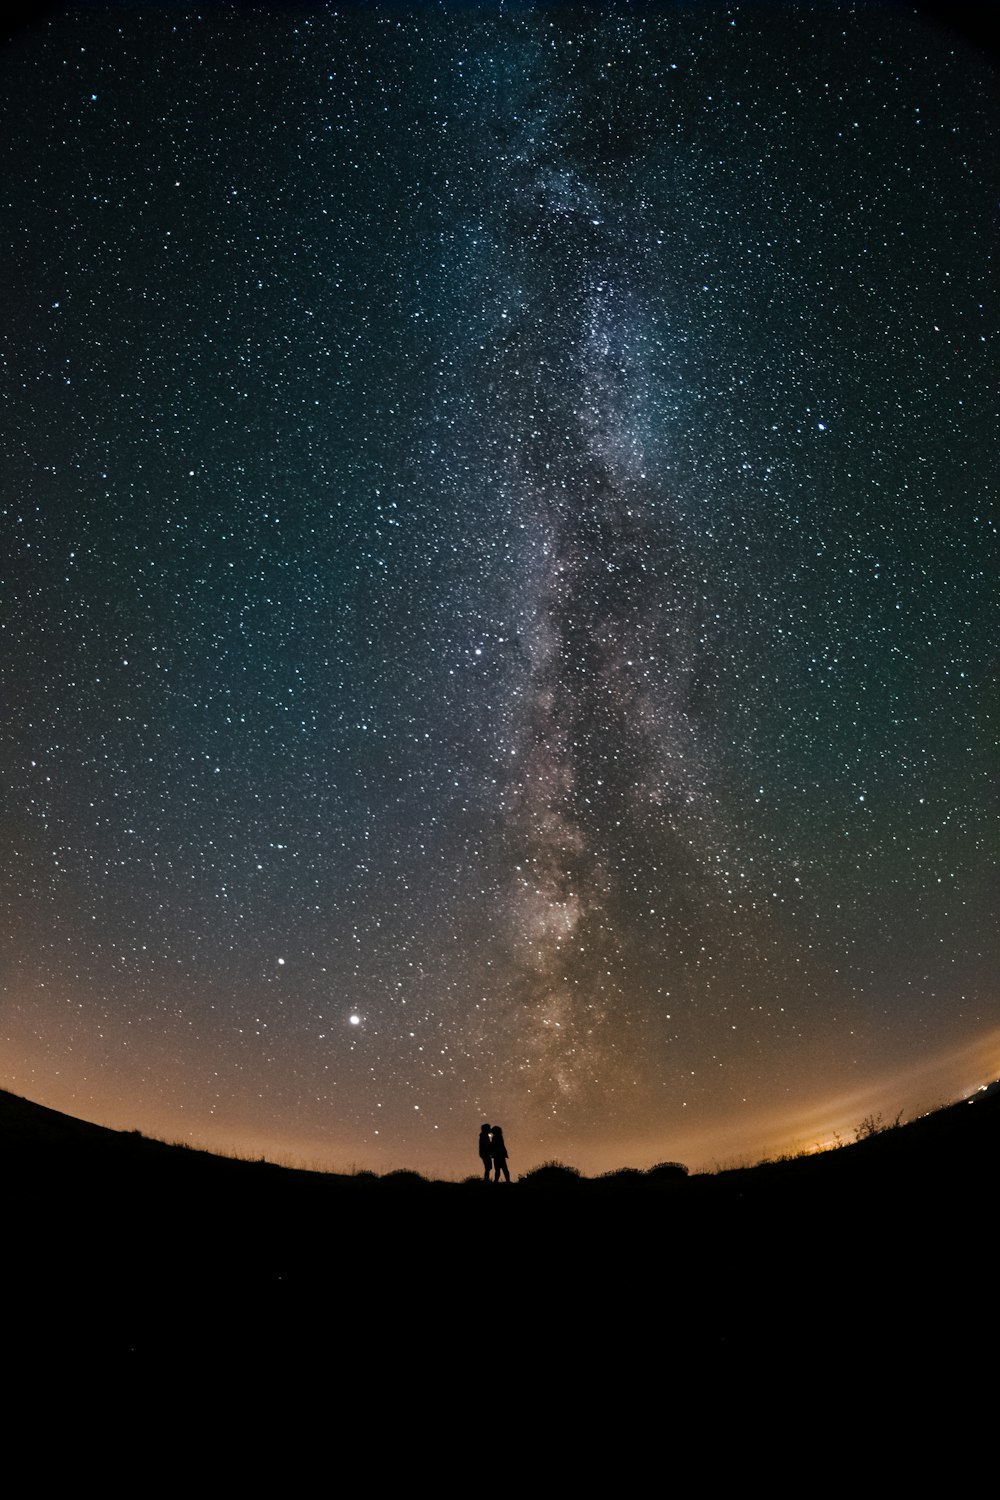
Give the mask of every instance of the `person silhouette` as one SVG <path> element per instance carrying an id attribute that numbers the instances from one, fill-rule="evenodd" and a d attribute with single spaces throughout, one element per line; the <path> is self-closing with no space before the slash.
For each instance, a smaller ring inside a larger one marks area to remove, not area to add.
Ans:
<path id="1" fill-rule="evenodd" d="M 492 1130 L 491 1152 L 494 1171 L 493 1182 L 499 1182 L 502 1170 L 506 1182 L 510 1183 L 510 1176 L 507 1164 L 508 1155 L 501 1126 L 493 1125 Z"/>
<path id="2" fill-rule="evenodd" d="M 487 1123 L 482 1123 L 479 1139 L 479 1155 L 484 1167 L 484 1181 L 489 1181 L 492 1161 L 492 1149 L 490 1137 L 491 1126 Z"/>

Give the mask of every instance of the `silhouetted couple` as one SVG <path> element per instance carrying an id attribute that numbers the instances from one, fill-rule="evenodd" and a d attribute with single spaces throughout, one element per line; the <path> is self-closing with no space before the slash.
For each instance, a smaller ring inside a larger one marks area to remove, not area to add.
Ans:
<path id="1" fill-rule="evenodd" d="M 479 1154 L 484 1166 L 484 1181 L 490 1181 L 491 1165 L 494 1172 L 493 1182 L 499 1182 L 502 1171 L 505 1181 L 510 1182 L 510 1176 L 507 1164 L 508 1155 L 501 1126 L 484 1123 L 481 1128 L 479 1140 Z"/>

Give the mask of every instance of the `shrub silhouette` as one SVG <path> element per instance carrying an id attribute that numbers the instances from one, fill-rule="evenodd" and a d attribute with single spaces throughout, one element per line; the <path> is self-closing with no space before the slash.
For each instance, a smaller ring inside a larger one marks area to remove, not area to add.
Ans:
<path id="1" fill-rule="evenodd" d="M 417 1172 L 409 1169 L 397 1169 L 387 1174 L 379 1179 L 382 1183 L 400 1187 L 419 1186 L 429 1186 L 427 1179 Z"/>
<path id="2" fill-rule="evenodd" d="M 539 1186 L 576 1186 L 583 1180 L 578 1169 L 554 1160 L 546 1163 L 518 1177 L 518 1182 Z"/>
<path id="3" fill-rule="evenodd" d="M 902 1111 L 899 1111 L 893 1121 L 884 1122 L 881 1113 L 866 1115 L 855 1129 L 855 1141 L 858 1142 L 898 1128 L 902 1119 Z"/>
<path id="4" fill-rule="evenodd" d="M 688 1175 L 689 1168 L 682 1163 L 674 1162 L 663 1162 L 652 1165 L 646 1172 L 646 1177 L 658 1183 L 675 1182 L 684 1180 Z"/>
<path id="5" fill-rule="evenodd" d="M 601 1174 L 598 1180 L 602 1183 L 618 1185 L 630 1185 L 644 1180 L 647 1175 L 637 1168 L 624 1167 L 607 1171 Z"/>

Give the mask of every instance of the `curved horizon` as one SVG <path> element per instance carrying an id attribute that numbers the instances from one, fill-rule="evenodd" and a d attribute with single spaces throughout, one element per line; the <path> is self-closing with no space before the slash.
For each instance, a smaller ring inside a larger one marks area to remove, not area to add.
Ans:
<path id="1" fill-rule="evenodd" d="M 4 1083 L 54 1108 L 162 1136 L 339 1163 L 473 1173 L 479 1120 L 503 1121 L 515 1174 L 553 1157 L 587 1169 L 677 1159 L 700 1165 L 822 1145 L 869 1114 L 919 1111 L 1000 1074 L 995 891 L 995 238 L 997 107 L 991 63 L 931 18 L 890 6 L 762 7 L 494 8 L 458 4 L 404 9 L 53 8 L 0 51 L 8 193 L 0 224 L 11 273 L 3 382 L 9 547 L 0 659 L 7 713 L 0 728 L 8 842 L 0 889 L 8 936 L 0 1009 Z"/>

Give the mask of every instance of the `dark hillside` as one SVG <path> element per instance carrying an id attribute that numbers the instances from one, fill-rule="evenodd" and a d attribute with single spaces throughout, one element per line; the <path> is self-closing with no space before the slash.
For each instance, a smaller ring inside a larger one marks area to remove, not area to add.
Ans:
<path id="1" fill-rule="evenodd" d="M 209 1342 L 230 1356 L 295 1356 L 317 1338 L 348 1347 L 360 1370 L 378 1368 L 386 1345 L 444 1339 L 472 1351 L 490 1315 L 532 1328 L 570 1360 L 593 1340 L 653 1339 L 699 1363 L 723 1355 L 748 1371 L 761 1344 L 787 1346 L 788 1357 L 813 1360 L 818 1346 L 847 1360 L 859 1341 L 890 1349 L 947 1345 L 979 1305 L 993 1250 L 981 1226 L 995 1193 L 1000 1144 L 1000 1089 L 828 1154 L 711 1175 L 620 1174 L 592 1181 L 558 1172 L 505 1187 L 433 1182 L 408 1174 L 344 1177 L 231 1160 L 91 1125 L 0 1092 L 0 1160 L 6 1185 L 8 1278 L 19 1290 L 15 1316 L 34 1345 L 43 1327 L 55 1338 L 137 1359 L 184 1358 Z"/>

